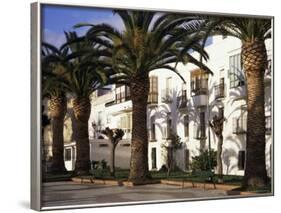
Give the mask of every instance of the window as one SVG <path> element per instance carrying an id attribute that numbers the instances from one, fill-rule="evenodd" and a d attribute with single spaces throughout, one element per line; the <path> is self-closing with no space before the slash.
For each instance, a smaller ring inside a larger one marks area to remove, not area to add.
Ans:
<path id="1" fill-rule="evenodd" d="M 196 70 L 191 72 L 191 96 L 195 96 L 205 94 L 207 94 L 208 88 L 208 74 L 201 70 Z"/>
<path id="2" fill-rule="evenodd" d="M 185 137 L 189 137 L 189 117 L 190 116 L 186 115 L 184 117 L 184 135 Z"/>
<path id="3" fill-rule="evenodd" d="M 126 120 L 127 122 L 126 116 L 122 116 L 120 119 L 120 125 L 121 129 L 126 129 L 127 128 L 127 124 Z"/>
<path id="4" fill-rule="evenodd" d="M 229 61 L 229 72 L 230 84 L 230 88 L 234 88 L 236 87 L 243 86 L 245 84 L 244 79 L 243 70 L 242 72 L 241 63 L 241 55 L 239 54 L 235 54 L 237 55 L 230 56 Z"/>
<path id="5" fill-rule="evenodd" d="M 190 156 L 190 153 L 188 149 L 186 149 L 185 152 L 185 169 L 188 170 L 189 170 L 190 164 L 189 160 Z"/>
<path id="6" fill-rule="evenodd" d="M 130 88 L 128 86 L 116 85 L 115 94 L 116 92 L 115 97 L 115 99 L 116 103 L 120 103 L 126 101 L 130 99 Z"/>
<path id="7" fill-rule="evenodd" d="M 154 103 L 158 103 L 158 77 L 156 76 L 151 76 L 149 79 L 150 83 L 149 92 L 148 98 L 148 102 L 149 104 Z"/>
<path id="8" fill-rule="evenodd" d="M 129 113 L 122 115 L 119 120 L 117 126 L 117 127 L 121 129 L 126 133 L 131 133 L 132 125 L 132 113 Z"/>
<path id="9" fill-rule="evenodd" d="M 241 110 L 240 116 L 235 118 L 233 118 L 233 134 L 242 134 L 246 133 L 247 129 L 247 107 L 246 105 L 242 105 L 240 110 Z"/>
<path id="10" fill-rule="evenodd" d="M 245 166 L 245 151 L 239 151 L 238 154 L 238 169 L 240 170 L 244 170 Z"/>
<path id="11" fill-rule="evenodd" d="M 219 118 L 223 118 L 224 116 L 224 108 L 222 107 L 221 106 L 218 110 L 218 116 Z"/>
<path id="12" fill-rule="evenodd" d="M 185 108 L 187 105 L 187 96 L 186 85 L 185 82 L 182 86 L 181 94 L 179 95 L 177 99 L 178 99 L 177 102 L 177 107 L 180 108 Z"/>
<path id="13" fill-rule="evenodd" d="M 221 98 L 223 98 L 225 96 L 224 87 L 224 78 L 222 78 L 224 77 L 220 78 L 220 83 L 215 86 L 215 97 L 216 99 Z"/>
<path id="14" fill-rule="evenodd" d="M 266 116 L 265 119 L 265 128 L 266 134 L 269 134 L 270 136 L 271 132 L 271 116 Z"/>
<path id="15" fill-rule="evenodd" d="M 205 112 L 200 112 L 199 117 L 199 124 L 194 124 L 193 131 L 194 131 L 193 134 L 194 139 L 202 139 L 206 138 L 206 134 L 205 133 L 206 129 L 205 122 Z"/>
<path id="16" fill-rule="evenodd" d="M 72 160 L 71 157 L 71 148 L 67 148 L 69 149 L 65 149 L 65 161 L 71 161 Z"/>
<path id="17" fill-rule="evenodd" d="M 166 78 L 166 88 L 162 90 L 161 94 L 162 96 L 162 102 L 171 102 L 172 100 L 172 78 L 170 77 L 168 78 Z"/>
<path id="18" fill-rule="evenodd" d="M 151 153 L 152 167 L 152 169 L 156 169 L 157 162 L 156 161 L 156 148 L 152 148 Z"/>
<path id="19" fill-rule="evenodd" d="M 205 112 L 200 112 L 200 127 L 201 137 L 204 138 L 205 138 Z"/>
<path id="20" fill-rule="evenodd" d="M 151 141 L 155 141 L 156 140 L 155 129 L 155 116 L 152 116 L 151 119 L 151 126 L 150 139 Z"/>

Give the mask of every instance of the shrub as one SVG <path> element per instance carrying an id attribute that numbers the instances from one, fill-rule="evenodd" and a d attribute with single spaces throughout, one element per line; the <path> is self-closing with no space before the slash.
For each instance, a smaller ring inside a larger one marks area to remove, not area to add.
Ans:
<path id="1" fill-rule="evenodd" d="M 168 170 L 167 166 L 166 165 L 162 165 L 160 169 L 159 168 L 159 172 L 167 172 Z"/>
<path id="2" fill-rule="evenodd" d="M 200 155 L 193 157 L 192 156 L 191 168 L 193 173 L 199 171 L 208 171 L 210 169 L 209 166 L 209 151 L 207 150 L 200 152 Z M 212 169 L 217 165 L 216 152 L 217 151 L 211 150 L 210 151 L 210 157 L 211 169 Z"/>

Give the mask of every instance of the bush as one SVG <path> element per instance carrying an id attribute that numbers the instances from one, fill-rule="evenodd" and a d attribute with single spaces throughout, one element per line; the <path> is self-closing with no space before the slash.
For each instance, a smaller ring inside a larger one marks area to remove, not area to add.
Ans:
<path id="1" fill-rule="evenodd" d="M 105 170 L 109 169 L 109 167 L 107 163 L 107 161 L 105 161 L 104 159 L 100 161 L 91 161 L 92 165 L 92 170 Z"/>
<path id="2" fill-rule="evenodd" d="M 208 150 L 206 150 L 202 152 L 201 151 L 200 155 L 193 157 L 192 158 L 191 168 L 193 173 L 195 172 L 202 171 L 206 171 L 210 170 L 209 165 L 209 152 Z M 215 169 L 213 168 L 217 165 L 216 152 L 217 151 L 212 150 L 210 150 L 210 156 L 211 169 Z"/>
<path id="3" fill-rule="evenodd" d="M 168 170 L 167 166 L 166 165 L 162 165 L 160 169 L 159 168 L 159 172 L 167 172 Z"/>

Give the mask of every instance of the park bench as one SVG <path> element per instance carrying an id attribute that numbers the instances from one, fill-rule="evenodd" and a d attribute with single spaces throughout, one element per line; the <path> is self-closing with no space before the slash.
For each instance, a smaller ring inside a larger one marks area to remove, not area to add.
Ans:
<path id="1" fill-rule="evenodd" d="M 214 178 L 214 172 L 210 171 L 199 171 L 201 172 L 197 172 L 191 176 L 196 177 L 200 177 L 202 178 L 203 176 L 204 183 L 203 181 L 204 185 L 203 187 L 205 191 L 206 188 L 206 184 L 210 184 L 209 183 L 213 184 L 214 189 L 216 189 L 216 186 Z M 195 188 L 195 183 L 196 183 L 195 181 L 191 179 L 191 183 L 193 188 Z M 184 188 L 185 179 L 182 179 L 182 188 Z"/>

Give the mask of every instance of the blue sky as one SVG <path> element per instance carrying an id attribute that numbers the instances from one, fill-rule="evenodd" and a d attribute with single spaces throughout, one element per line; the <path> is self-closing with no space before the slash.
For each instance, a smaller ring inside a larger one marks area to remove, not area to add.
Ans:
<path id="1" fill-rule="evenodd" d="M 75 30 L 79 35 L 84 34 L 87 29 L 86 27 L 75 29 L 73 27 L 75 24 L 83 22 L 94 24 L 105 23 L 112 25 L 121 30 L 125 28 L 119 16 L 114 14 L 112 10 L 108 9 L 85 7 L 71 6 L 49 5 L 44 5 L 42 8 L 42 22 L 43 36 L 42 41 L 50 43 L 58 47 L 65 42 L 64 31 L 71 31 Z M 209 45 L 212 39 L 208 39 L 207 45 Z"/>
<path id="2" fill-rule="evenodd" d="M 78 23 L 85 22 L 93 24 L 108 23 L 120 29 L 124 27 L 122 22 L 118 15 L 113 14 L 112 10 L 108 9 L 95 8 L 83 7 L 76 7 L 53 5 L 44 5 L 42 9 L 42 21 L 43 37 L 43 41 L 54 44 L 54 45 L 59 46 L 65 41 L 63 31 L 72 31 L 74 30 L 73 26 Z M 75 29 L 79 34 L 83 34 L 88 28 L 82 28 L 80 29 Z"/>

